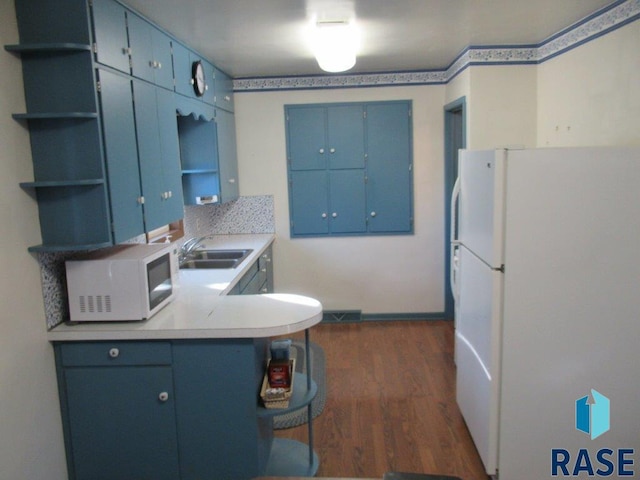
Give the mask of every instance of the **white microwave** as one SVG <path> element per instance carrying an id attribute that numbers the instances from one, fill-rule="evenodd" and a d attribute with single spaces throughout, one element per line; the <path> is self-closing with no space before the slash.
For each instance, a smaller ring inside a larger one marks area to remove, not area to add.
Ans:
<path id="1" fill-rule="evenodd" d="M 70 320 L 76 322 L 103 321 L 136 321 L 148 319 L 169 303 L 175 296 L 178 274 L 177 247 L 165 244 L 127 244 L 93 252 L 82 257 L 66 261 L 66 275 L 70 315 Z"/>

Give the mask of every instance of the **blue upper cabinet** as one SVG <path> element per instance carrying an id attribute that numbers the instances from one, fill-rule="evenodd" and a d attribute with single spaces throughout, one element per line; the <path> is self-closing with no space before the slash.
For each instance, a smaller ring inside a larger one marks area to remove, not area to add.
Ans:
<path id="1" fill-rule="evenodd" d="M 141 190 L 133 101 L 131 93 L 131 79 L 105 70 L 99 70 L 101 107 L 107 169 L 109 184 L 115 243 L 124 242 L 144 232 L 144 226 L 142 206 L 144 202 Z"/>
<path id="2" fill-rule="evenodd" d="M 219 108 L 230 112 L 234 112 L 234 105 L 233 82 L 231 78 L 224 72 L 214 67 L 214 74 L 215 106 Z"/>
<path id="3" fill-rule="evenodd" d="M 360 104 L 354 105 L 339 105 L 326 108 L 327 122 L 327 138 L 326 153 L 330 169 L 339 169 L 364 168 L 365 164 L 364 137 L 364 106 Z"/>
<path id="4" fill-rule="evenodd" d="M 127 32 L 126 13 L 126 9 L 120 4 L 112 0 L 93 0 L 92 6 L 95 40 L 93 48 L 95 52 L 97 62 L 111 67 L 126 73 L 130 73 L 130 51 Z"/>
<path id="5" fill-rule="evenodd" d="M 172 41 L 170 37 L 137 15 L 129 12 L 127 19 L 131 60 L 131 71 L 133 76 L 148 81 L 164 88 L 173 90 Z"/>
<path id="6" fill-rule="evenodd" d="M 292 236 L 391 234 L 413 233 L 413 201 L 411 103 L 407 101 L 314 105 L 293 105 L 285 107 L 287 148 L 289 177 L 289 198 Z"/>
<path id="7" fill-rule="evenodd" d="M 288 163 L 291 170 L 313 170 L 326 168 L 328 153 L 326 145 L 326 108 L 318 106 L 288 106 L 285 111 L 287 130 Z"/>
<path id="8" fill-rule="evenodd" d="M 177 112 L 208 124 L 197 146 L 206 149 L 196 153 L 208 163 L 197 171 L 189 191 L 224 202 L 238 197 L 238 184 L 233 106 L 232 82 L 211 63 L 117 0 L 15 0 L 20 43 L 4 47 L 22 57 L 26 112 L 13 113 L 13 118 L 28 125 L 30 134 L 34 179 L 20 184 L 38 200 L 42 244 L 29 248 L 33 251 L 57 251 L 95 249 L 123 242 L 179 219 L 184 215 L 183 175 L 181 164 Z M 194 62 L 202 62 L 206 87 L 197 95 L 192 81 Z M 222 89 L 220 104 L 216 106 L 216 76 Z M 215 115 L 222 107 L 228 115 Z"/>
<path id="9" fill-rule="evenodd" d="M 412 137 L 410 105 L 406 102 L 372 104 L 367 106 L 366 126 L 367 132 L 367 173 L 368 177 L 367 192 L 367 202 L 369 230 L 373 233 L 406 233 L 412 231 L 413 215 L 412 190 Z"/>

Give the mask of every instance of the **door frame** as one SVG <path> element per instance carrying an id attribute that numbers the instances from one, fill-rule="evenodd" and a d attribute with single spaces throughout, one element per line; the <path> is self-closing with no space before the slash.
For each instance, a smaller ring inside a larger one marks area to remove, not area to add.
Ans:
<path id="1" fill-rule="evenodd" d="M 444 242 L 445 246 L 444 253 L 445 257 L 444 288 L 445 319 L 454 319 L 454 301 L 450 283 L 451 259 L 450 232 L 451 226 L 450 212 L 451 208 L 451 193 L 457 177 L 458 168 L 457 164 L 458 148 L 466 148 L 467 128 L 467 116 L 466 95 L 444 105 L 444 219 Z M 461 128 L 456 129 L 455 125 L 459 118 L 461 122 Z"/>

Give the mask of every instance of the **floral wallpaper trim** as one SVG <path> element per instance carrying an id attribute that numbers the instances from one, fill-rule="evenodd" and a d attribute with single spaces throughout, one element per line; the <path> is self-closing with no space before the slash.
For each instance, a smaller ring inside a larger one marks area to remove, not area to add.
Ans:
<path id="1" fill-rule="evenodd" d="M 444 70 L 338 75 L 320 75 L 280 77 L 237 78 L 233 80 L 234 92 L 270 91 L 277 90 L 351 88 L 407 85 L 446 84 L 467 67 L 475 65 L 538 64 L 634 21 L 640 19 L 640 0 L 620 0 L 554 35 L 537 45 L 491 46 L 469 46 Z"/>

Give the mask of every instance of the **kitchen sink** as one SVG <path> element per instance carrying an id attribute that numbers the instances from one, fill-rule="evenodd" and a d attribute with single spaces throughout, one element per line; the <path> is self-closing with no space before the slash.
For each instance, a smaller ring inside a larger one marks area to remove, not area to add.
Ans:
<path id="1" fill-rule="evenodd" d="M 180 264 L 180 269 L 232 269 L 237 267 L 253 250 L 249 249 L 231 250 L 195 250 L 188 254 L 187 259 Z"/>

